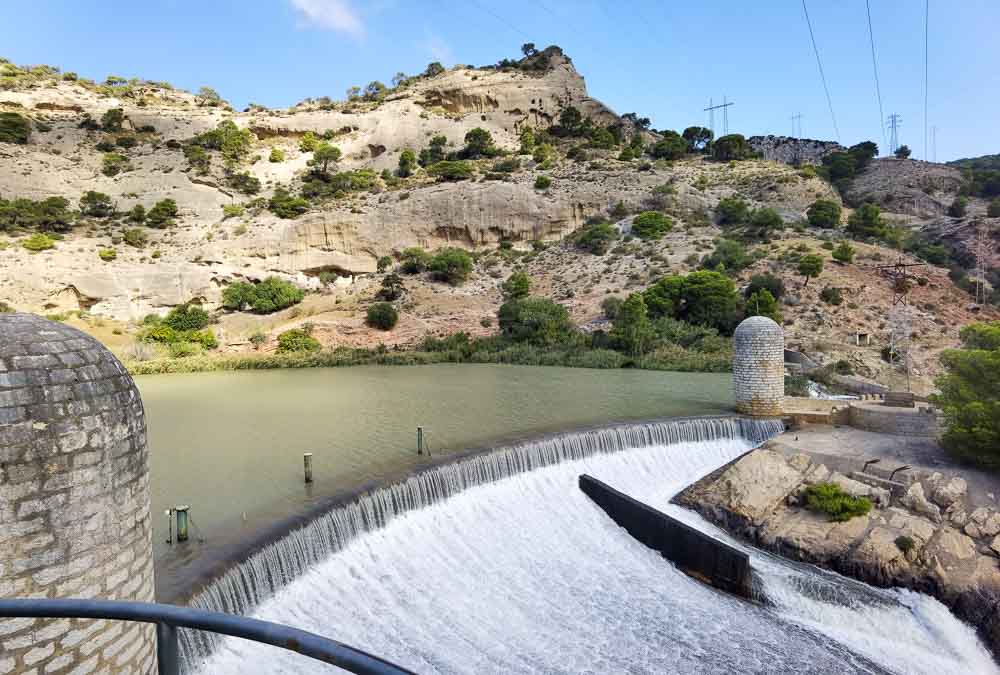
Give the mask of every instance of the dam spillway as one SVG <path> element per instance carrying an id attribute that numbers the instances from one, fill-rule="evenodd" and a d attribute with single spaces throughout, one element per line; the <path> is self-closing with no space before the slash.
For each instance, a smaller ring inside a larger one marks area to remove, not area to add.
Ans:
<path id="1" fill-rule="evenodd" d="M 211 586 L 194 604 L 208 608 L 245 613 L 302 627 L 350 643 L 421 673 L 732 672 L 997 672 L 973 631 L 931 598 L 913 593 L 880 590 L 750 551 L 770 606 L 754 605 L 722 594 L 686 576 L 611 522 L 575 485 L 580 473 L 589 473 L 702 530 L 725 537 L 694 515 L 668 503 L 672 495 L 690 482 L 732 460 L 781 429 L 779 422 L 714 419 L 625 426 L 562 436 L 500 450 L 428 471 L 404 483 L 382 489 L 334 511 L 254 556 Z M 214 645 L 188 639 L 184 645 L 190 663 L 205 673 L 243 673 L 249 664 L 267 664 L 268 673 L 326 673 L 322 666 L 232 639 Z"/>

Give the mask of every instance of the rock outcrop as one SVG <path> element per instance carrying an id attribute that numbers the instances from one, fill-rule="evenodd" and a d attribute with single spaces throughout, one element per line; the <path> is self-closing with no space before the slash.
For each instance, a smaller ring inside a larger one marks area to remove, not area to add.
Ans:
<path id="1" fill-rule="evenodd" d="M 783 452 L 766 446 L 740 458 L 681 492 L 674 501 L 693 510 L 752 544 L 790 558 L 817 564 L 875 585 L 906 587 L 933 595 L 950 607 L 959 617 L 977 627 L 996 655 L 1000 653 L 1000 532 L 1000 512 L 993 508 L 974 509 L 964 529 L 942 517 L 941 506 L 953 515 L 964 508 L 965 484 L 958 476 L 946 480 L 939 474 L 918 477 L 899 504 L 890 505 L 887 495 L 868 494 L 876 504 L 869 514 L 838 523 L 802 507 L 800 495 L 809 484 L 833 481 L 858 496 L 873 488 L 835 473 L 803 454 L 787 457 Z M 926 499 L 925 487 L 938 504 Z"/>
<path id="2" fill-rule="evenodd" d="M 835 142 L 782 136 L 766 135 L 768 136 L 752 136 L 746 140 L 751 148 L 764 159 L 795 165 L 808 164 L 820 164 L 824 156 L 833 152 L 843 151 L 847 149 Z"/>

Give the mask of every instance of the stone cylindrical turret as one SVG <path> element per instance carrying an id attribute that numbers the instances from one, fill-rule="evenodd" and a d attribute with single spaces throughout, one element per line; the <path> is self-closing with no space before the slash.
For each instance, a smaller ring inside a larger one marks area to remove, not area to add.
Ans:
<path id="1" fill-rule="evenodd" d="M 0 314 L 0 598 L 87 598 L 152 601 L 154 594 L 148 463 L 144 410 L 138 391 L 122 364 L 97 341 L 73 328 L 30 314 Z M 149 624 L 69 619 L 0 619 L 0 673 L 128 672 L 149 673 L 155 671 L 155 628 Z"/>
<path id="2" fill-rule="evenodd" d="M 757 416 L 777 416 L 781 414 L 784 394 L 784 330 L 772 319 L 761 316 L 755 316 L 746 319 L 737 327 L 734 338 L 733 376 L 736 407 L 740 413 Z"/>

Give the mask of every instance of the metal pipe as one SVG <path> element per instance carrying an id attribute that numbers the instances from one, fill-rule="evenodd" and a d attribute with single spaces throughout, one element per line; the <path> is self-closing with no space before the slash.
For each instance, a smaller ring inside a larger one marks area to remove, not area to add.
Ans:
<path id="1" fill-rule="evenodd" d="M 308 484 L 313 482 L 313 474 L 312 463 L 313 453 L 303 453 L 304 475 L 304 482 Z"/>
<path id="2" fill-rule="evenodd" d="M 417 449 L 418 455 L 423 455 L 423 427 L 417 426 Z"/>
<path id="3" fill-rule="evenodd" d="M 175 506 L 176 518 L 176 538 L 178 542 L 188 541 L 188 514 L 189 506 L 185 505 L 181 505 L 176 507 Z"/>
<path id="4" fill-rule="evenodd" d="M 900 467 L 899 467 L 892 471 L 890 475 L 888 480 L 892 481 L 897 472 L 909 470 L 912 467 L 905 465 Z"/>
<path id="5" fill-rule="evenodd" d="M 180 675 L 180 663 L 178 639 L 178 634 L 175 626 L 160 621 L 156 625 L 158 675 Z"/>
<path id="6" fill-rule="evenodd" d="M 881 461 L 880 457 L 866 461 L 864 464 L 862 473 L 866 473 L 870 465 L 875 464 Z"/>
<path id="7" fill-rule="evenodd" d="M 206 611 L 193 608 L 154 603 L 82 599 L 0 599 L 0 617 L 65 618 L 104 619 L 168 624 L 175 629 L 179 627 L 212 632 L 267 644 L 298 653 L 360 675 L 414 675 L 410 671 L 385 660 L 339 642 L 292 627 L 246 617 Z"/>

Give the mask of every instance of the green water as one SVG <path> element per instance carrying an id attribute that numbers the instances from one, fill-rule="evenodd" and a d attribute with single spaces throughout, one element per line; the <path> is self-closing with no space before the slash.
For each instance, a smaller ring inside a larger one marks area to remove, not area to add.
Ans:
<path id="1" fill-rule="evenodd" d="M 151 487 L 158 575 L 169 574 L 217 548 L 273 521 L 300 512 L 320 497 L 401 474 L 427 460 L 416 455 L 416 426 L 424 426 L 428 448 L 436 456 L 571 428 L 622 420 L 723 413 L 731 409 L 730 375 L 486 365 L 445 364 L 409 367 L 366 367 L 209 373 L 137 377 L 146 410 L 151 461 Z M 168 547 L 165 508 L 189 504 L 194 527 L 188 544 Z M 302 453 L 313 452 L 315 484 L 303 485 Z"/>

